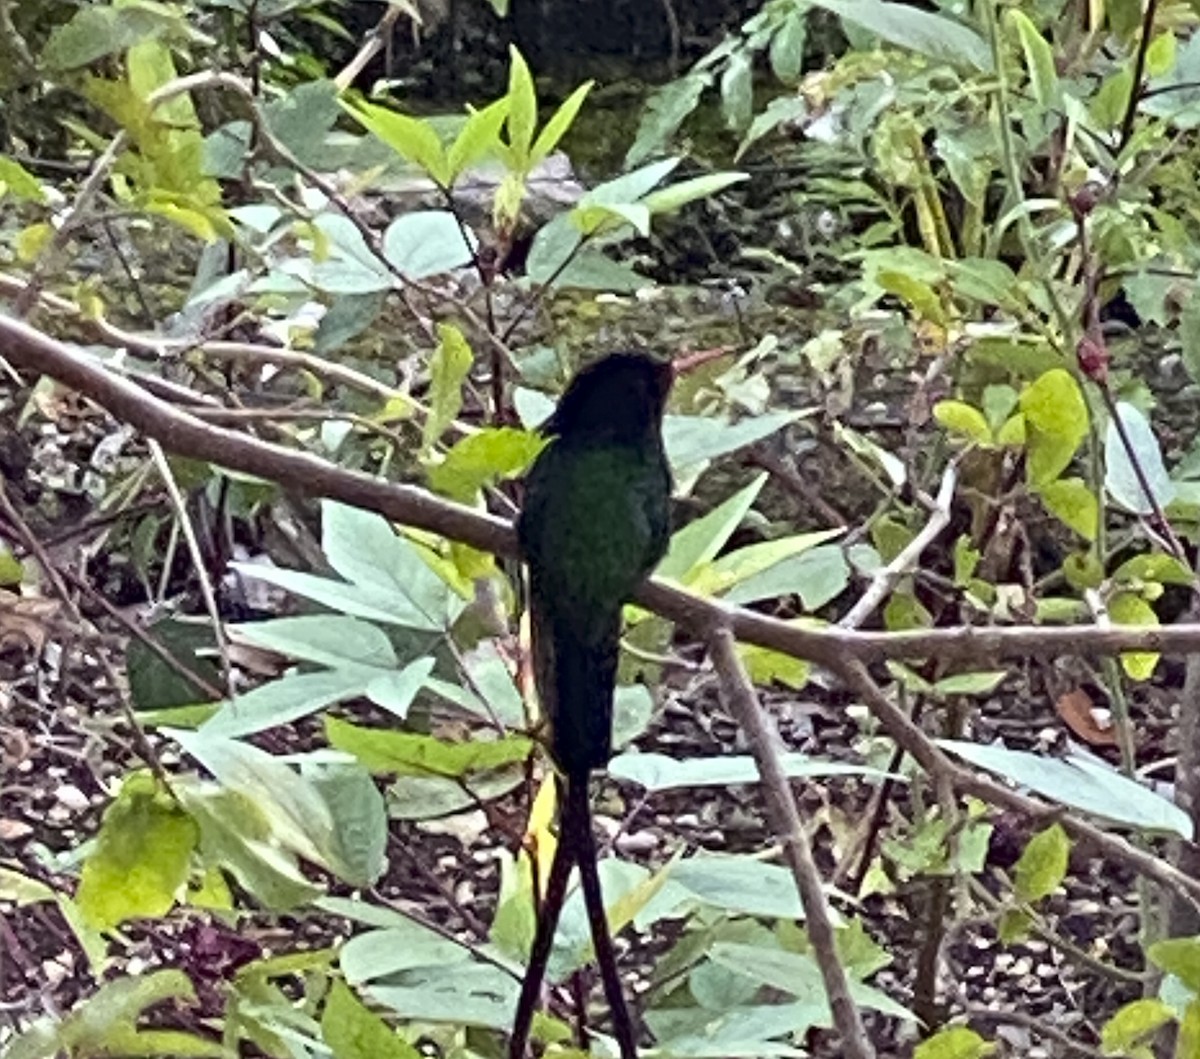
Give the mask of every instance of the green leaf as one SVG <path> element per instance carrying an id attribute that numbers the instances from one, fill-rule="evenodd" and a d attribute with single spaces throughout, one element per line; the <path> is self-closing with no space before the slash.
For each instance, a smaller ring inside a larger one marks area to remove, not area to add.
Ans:
<path id="1" fill-rule="evenodd" d="M 273 619 L 265 621 L 239 624 L 231 627 L 230 636 L 234 642 L 248 644 L 292 658 L 334 668 L 354 666 L 393 667 L 397 664 L 396 654 L 388 637 L 377 626 L 349 616 L 323 614 Z"/>
<path id="2" fill-rule="evenodd" d="M 918 317 L 943 326 L 947 323 L 946 313 L 939 295 L 931 285 L 905 272 L 889 269 L 879 269 L 874 276 L 875 281 L 887 292 L 893 294 L 904 301 Z"/>
<path id="3" fill-rule="evenodd" d="M 430 484 L 435 491 L 463 503 L 475 503 L 481 490 L 497 481 L 520 476 L 530 465 L 547 442 L 539 433 L 508 427 L 482 429 L 457 441 L 442 462 L 429 468 L 427 473 Z"/>
<path id="4" fill-rule="evenodd" d="M 329 809 L 337 825 L 330 836 L 329 849 L 331 859 L 338 867 L 338 874 L 353 886 L 372 886 L 382 875 L 387 866 L 386 851 L 388 824 L 383 798 L 367 770 L 355 764 L 333 764 L 313 772 L 309 778 Z"/>
<path id="5" fill-rule="evenodd" d="M 953 282 L 955 293 L 962 297 L 973 299 L 983 305 L 993 305 L 1001 307 L 1016 315 L 1022 311 L 1023 303 L 1019 295 L 1020 288 L 1016 277 L 1008 265 L 1001 261 L 974 257 L 947 262 L 947 271 Z"/>
<path id="6" fill-rule="evenodd" d="M 507 96 L 508 110 L 506 122 L 509 143 L 515 154 L 515 168 L 525 171 L 532 165 L 531 150 L 537 119 L 537 102 L 535 86 L 527 64 L 520 52 L 515 46 L 510 45 L 510 71 Z"/>
<path id="7" fill-rule="evenodd" d="M 423 429 L 423 444 L 425 448 L 431 448 L 462 409 L 462 387 L 473 365 L 473 353 L 461 331 L 453 324 L 438 324 L 439 343 L 430 362 L 430 375 L 429 414 Z"/>
<path id="8" fill-rule="evenodd" d="M 247 845 L 274 870 L 280 866 L 279 846 L 324 867 L 354 887 L 372 884 L 382 867 L 382 856 L 378 853 L 383 815 L 377 794 L 373 796 L 354 766 L 327 761 L 328 755 L 291 755 L 290 760 L 304 764 L 301 773 L 286 761 L 246 743 L 205 733 L 172 732 L 171 736 L 207 769 L 236 801 L 220 804 L 223 819 L 211 819 L 209 823 L 235 829 L 237 843 Z M 201 819 L 204 850 L 211 841 L 218 841 L 232 860 L 235 872 L 245 864 L 245 851 L 229 845 L 229 836 L 209 832 Z M 335 811 L 349 813 L 353 836 L 341 835 L 342 821 L 335 816 Z M 205 799 L 193 798 L 186 803 L 198 819 Z M 272 842 L 276 849 L 263 849 L 264 841 Z"/>
<path id="9" fill-rule="evenodd" d="M 1145 63 L 1145 71 L 1147 76 L 1152 78 L 1163 77 L 1169 74 L 1174 68 L 1176 63 L 1177 45 L 1175 34 L 1172 28 L 1160 33 L 1153 39 L 1146 52 Z"/>
<path id="10" fill-rule="evenodd" d="M 101 5 L 88 5 L 78 9 L 68 22 L 54 28 L 41 54 L 41 60 L 52 70 L 64 71 L 78 69 L 106 56 L 123 52 L 139 43 L 149 41 L 175 29 L 181 37 L 187 31 L 183 16 L 164 5 L 130 5 L 120 7 Z"/>
<path id="11" fill-rule="evenodd" d="M 979 563 L 982 557 L 980 552 L 975 548 L 969 535 L 963 534 L 956 539 L 954 547 L 954 584 L 958 587 L 965 587 L 974 576 Z"/>
<path id="12" fill-rule="evenodd" d="M 824 997 L 823 981 L 815 959 L 811 956 L 761 946 L 719 942 L 710 949 L 710 958 L 720 964 L 792 996 L 808 998 L 815 996 Z M 879 990 L 851 981 L 850 994 L 857 1004 L 908 1021 L 915 1021 L 913 1014 Z"/>
<path id="13" fill-rule="evenodd" d="M 775 32 L 772 38 L 769 50 L 769 59 L 772 71 L 776 78 L 786 84 L 793 84 L 798 81 L 802 70 L 803 58 L 807 34 L 807 11 L 798 4 L 787 15 L 782 24 Z"/>
<path id="14" fill-rule="evenodd" d="M 333 297 L 330 307 L 322 317 L 313 338 L 313 352 L 322 355 L 327 355 L 345 347 L 350 341 L 367 331 L 379 317 L 385 303 L 385 291 L 375 290 L 366 293 Z M 389 402 L 389 419 L 407 418 L 411 417 L 412 407 L 408 400 L 398 395 Z"/>
<path id="15" fill-rule="evenodd" d="M 77 901 L 86 923 L 95 929 L 108 930 L 133 917 L 160 917 L 170 910 L 187 879 L 193 852 L 200 836 L 196 824 L 148 773 L 134 773 L 124 780 L 118 797 L 105 811 L 95 847 L 84 862 Z"/>
<path id="16" fill-rule="evenodd" d="M 725 188 L 749 179 L 749 174 L 737 172 L 723 172 L 709 174 L 683 181 L 649 193 L 640 202 L 653 215 L 675 212 L 683 206 L 693 201 L 714 196 Z"/>
<path id="17" fill-rule="evenodd" d="M 726 787 L 744 784 L 756 784 L 761 780 L 754 759 L 747 755 L 728 755 L 716 757 L 675 759 L 656 753 L 634 753 L 630 752 L 613 757 L 608 770 L 614 778 L 638 784 L 651 792 L 711 786 Z M 788 753 L 781 756 L 781 766 L 786 776 L 797 778 L 820 778 L 844 776 L 858 776 L 875 779 L 885 778 L 887 774 L 873 767 L 826 761 L 798 753 Z"/>
<path id="18" fill-rule="evenodd" d="M 499 131 L 508 116 L 508 98 L 501 98 L 483 108 L 472 111 L 447 153 L 447 162 L 451 182 L 456 181 L 464 171 L 494 152 L 499 145 Z"/>
<path id="19" fill-rule="evenodd" d="M 447 777 L 459 777 L 474 771 L 497 769 L 525 760 L 532 749 L 532 741 L 525 736 L 510 736 L 490 741 L 479 738 L 466 742 L 452 743 L 430 736 L 360 726 L 327 716 L 324 720 L 327 739 L 330 745 L 353 755 L 373 772 L 403 775 L 433 775 Z"/>
<path id="20" fill-rule="evenodd" d="M 676 862 L 668 870 L 668 878 L 705 904 L 733 914 L 766 918 L 802 921 L 805 917 L 791 870 L 780 865 L 765 863 L 751 856 L 702 853 Z"/>
<path id="21" fill-rule="evenodd" d="M 1047 510 L 1088 542 L 1095 540 L 1099 525 L 1100 511 L 1096 496 L 1081 478 L 1059 478 L 1042 485 L 1038 491 Z"/>
<path id="22" fill-rule="evenodd" d="M 370 1011 L 342 981 L 335 981 L 325 1004 L 321 1020 L 322 1036 L 336 1059 L 420 1059 L 421 1053 L 401 1037 L 378 1016 Z"/>
<path id="23" fill-rule="evenodd" d="M 367 991 L 370 998 L 389 1009 L 401 1020 L 448 1023 L 457 1029 L 478 1026 L 489 1030 L 506 1031 L 511 1029 L 512 1014 L 516 1007 L 520 985 L 518 980 L 498 971 L 495 965 L 474 962 L 446 967 L 431 967 L 415 969 L 403 975 L 402 985 L 372 985 Z"/>
<path id="24" fill-rule="evenodd" d="M 1127 65 L 1104 80 L 1099 89 L 1090 98 L 1089 110 L 1096 126 L 1101 130 L 1116 128 L 1123 119 L 1133 85 L 1132 70 Z"/>
<path id="25" fill-rule="evenodd" d="M 570 216 L 582 235 L 589 236 L 618 232 L 627 224 L 643 237 L 648 236 L 650 227 L 650 212 L 645 206 L 638 203 L 589 203 L 585 200 L 572 210 Z"/>
<path id="26" fill-rule="evenodd" d="M 1140 582 L 1168 584 L 1186 587 L 1193 583 L 1194 576 L 1187 564 L 1166 553 L 1143 553 L 1123 562 L 1112 575 L 1114 582 L 1142 581 Z"/>
<path id="27" fill-rule="evenodd" d="M 1133 405 L 1126 402 L 1117 402 L 1117 412 L 1132 449 L 1132 461 L 1115 422 L 1110 420 L 1105 437 L 1105 488 L 1114 501 L 1131 512 L 1145 515 L 1153 512 L 1152 499 L 1161 508 L 1167 507 L 1175 497 L 1176 488 L 1165 467 L 1160 446 L 1145 415 Z M 1149 488 L 1150 497 L 1147 496 L 1137 472 L 1139 468 Z"/>
<path id="28" fill-rule="evenodd" d="M 1176 977 L 1193 993 L 1200 993 L 1200 937 L 1166 939 L 1156 942 L 1147 949 L 1147 956 L 1153 964 L 1163 971 Z"/>
<path id="29" fill-rule="evenodd" d="M 741 131 L 749 126 L 753 113 L 753 69 L 751 57 L 746 51 L 738 51 L 732 55 L 726 65 L 721 77 L 720 84 L 722 111 L 727 128 L 733 131 Z"/>
<path id="30" fill-rule="evenodd" d="M 1027 470 L 1031 484 L 1038 487 L 1056 479 L 1070 462 L 1088 430 L 1087 407 L 1077 381 L 1066 369 L 1056 368 L 1044 373 L 1024 390 L 1020 399 L 1020 406 L 1025 418 L 1028 459 Z"/>
<path id="31" fill-rule="evenodd" d="M 712 561 L 747 515 L 768 477 L 764 472 L 756 477 L 752 483 L 729 498 L 712 511 L 689 524 L 673 535 L 668 552 L 655 571 L 657 576 L 686 583 L 691 575 L 702 565 Z"/>
<path id="32" fill-rule="evenodd" d="M 56 895 L 54 889 L 42 882 L 13 869 L 0 866 L 0 900 L 13 903 L 18 907 L 46 901 L 55 901 Z"/>
<path id="33" fill-rule="evenodd" d="M 646 286 L 650 282 L 630 268 L 610 259 L 596 246 L 580 246 L 582 237 L 572 212 L 561 214 L 540 229 L 534 239 L 526 264 L 526 275 L 535 284 L 550 284 L 553 279 L 552 289 L 568 289 L 601 290 L 627 294 Z"/>
<path id="34" fill-rule="evenodd" d="M 816 409 L 803 411 L 775 411 L 730 422 L 703 416 L 665 416 L 663 430 L 664 443 L 680 495 L 685 495 L 713 459 L 736 451 L 771 435 L 805 415 L 813 414 Z"/>
<path id="35" fill-rule="evenodd" d="M 841 535 L 844 531 L 840 528 L 797 534 L 772 540 L 758 542 L 735 550 L 714 560 L 703 580 L 705 585 L 713 584 L 712 592 L 724 591 L 770 569 L 781 562 L 807 552 L 824 543 Z"/>
<path id="36" fill-rule="evenodd" d="M 384 233 L 383 252 L 388 262 L 410 279 L 418 280 L 452 271 L 472 263 L 478 240 L 470 229 L 463 229 L 452 213 L 442 210 L 424 210 L 405 214 L 392 222 Z"/>
<path id="37" fill-rule="evenodd" d="M 1156 998 L 1143 998 L 1124 1004 L 1105 1022 L 1101 1030 L 1101 1047 L 1105 1055 L 1134 1054 L 1146 1048 L 1159 1030 L 1174 1019 L 1174 1013 L 1168 1005 Z"/>
<path id="38" fill-rule="evenodd" d="M 137 1029 L 137 1022 L 148 1009 L 171 1000 L 186 1005 L 195 1002 L 195 993 L 189 978 L 181 970 L 169 969 L 119 979 L 106 983 L 74 1009 L 56 1030 L 60 1049 L 72 1055 L 178 1056 L 184 1059 L 201 1056 L 221 1056 L 226 1054 L 218 1042 L 208 1041 L 188 1033 Z"/>
<path id="39" fill-rule="evenodd" d="M 46 196 L 38 179 L 16 160 L 0 154 L 0 199 L 9 194 L 23 201 L 44 203 Z"/>
<path id="40" fill-rule="evenodd" d="M 587 81 L 576 89 L 558 108 L 555 113 L 542 129 L 533 145 L 530 161 L 530 165 L 536 165 L 553 152 L 562 138 L 572 125 L 585 99 L 594 85 L 594 81 Z"/>
<path id="41" fill-rule="evenodd" d="M 929 628 L 933 625 L 933 617 L 925 606 L 913 595 L 898 591 L 890 597 L 884 609 L 884 624 L 889 631 L 898 631 Z"/>
<path id="42" fill-rule="evenodd" d="M 328 159 L 328 138 L 341 114 L 336 83 L 329 78 L 298 84 L 281 97 L 271 100 L 263 105 L 263 117 L 274 136 L 288 148 L 302 164 L 320 169 Z"/>
<path id="43" fill-rule="evenodd" d="M 640 201 L 679 166 L 680 158 L 674 157 L 653 162 L 603 183 L 589 191 L 580 203 L 584 204 L 625 204 Z"/>
<path id="44" fill-rule="evenodd" d="M 958 22 L 944 16 L 917 9 L 907 4 L 880 0 L 813 0 L 813 5 L 832 12 L 845 21 L 850 21 L 891 44 L 908 49 L 953 66 L 969 65 L 985 74 L 993 69 L 990 47 L 980 35 Z"/>
<path id="45" fill-rule="evenodd" d="M 292 673 L 268 682 L 224 702 L 216 712 L 201 725 L 200 731 L 209 736 L 236 738 L 259 733 L 273 727 L 285 725 L 324 709 L 330 705 L 364 695 L 372 671 L 356 667 L 346 667 L 318 672 Z"/>
<path id="46" fill-rule="evenodd" d="M 980 671 L 955 674 L 937 681 L 930 689 L 930 693 L 942 697 L 954 695 L 974 695 L 985 696 L 993 693 L 1008 676 L 1007 671 Z"/>
<path id="47" fill-rule="evenodd" d="M 451 623 L 461 609 L 458 601 L 451 599 L 447 586 L 422 558 L 421 551 L 405 537 L 397 534 L 387 520 L 375 514 L 331 501 L 322 501 L 322 550 L 333 569 L 358 589 L 367 600 L 379 596 L 390 599 L 394 622 L 407 611 L 412 613 L 413 627 L 442 628 Z"/>
<path id="48" fill-rule="evenodd" d="M 638 165 L 653 155 L 665 150 L 668 143 L 686 119 L 695 110 L 704 91 L 711 84 L 712 74 L 705 72 L 694 72 L 666 84 L 652 93 L 645 106 L 634 141 L 625 158 L 625 166 Z"/>
<path id="49" fill-rule="evenodd" d="M 995 1051 L 995 1047 L 970 1028 L 961 1026 L 952 1026 L 940 1030 L 914 1048 L 913 1059 L 981 1059 Z"/>
<path id="50" fill-rule="evenodd" d="M 345 899 L 323 898 L 320 904 L 341 915 L 354 914 L 360 921 L 379 928 L 352 937 L 342 948 L 339 955 L 339 967 L 349 983 L 354 986 L 399 974 L 415 968 L 433 966 L 450 966 L 470 961 L 471 955 L 467 948 L 396 911 L 377 905 L 359 903 L 357 908 L 349 907 L 352 903 Z"/>
<path id="51" fill-rule="evenodd" d="M 1051 759 L 1027 752 L 952 740 L 938 740 L 939 745 L 974 765 L 1001 775 L 1046 797 L 1105 819 L 1152 833 L 1172 833 L 1190 840 L 1193 828 L 1189 817 L 1170 800 L 1103 765 L 1085 758 Z"/>
<path id="52" fill-rule="evenodd" d="M 1052 47 L 1042 36 L 1031 19 L 1019 9 L 1009 9 L 1004 15 L 1007 25 L 1016 30 L 1024 54 L 1027 73 L 1035 99 L 1044 109 L 1060 106 L 1061 92 Z"/>
<path id="53" fill-rule="evenodd" d="M 360 124 L 403 158 L 419 166 L 438 186 L 447 187 L 451 184 L 451 171 L 445 151 L 435 130 L 428 121 L 407 116 L 378 105 L 365 102 L 352 103 L 342 99 L 341 106 Z"/>
<path id="54" fill-rule="evenodd" d="M 766 685 L 777 683 L 796 690 L 801 689 L 808 681 L 811 669 L 809 663 L 790 655 L 764 647 L 739 643 L 736 648 L 750 679 L 755 685 Z"/>
<path id="55" fill-rule="evenodd" d="M 802 554 L 790 557 L 747 579 L 727 592 L 724 597 L 729 602 L 741 605 L 795 594 L 799 596 L 805 611 L 810 613 L 830 602 L 844 591 L 849 582 L 850 569 L 842 548 L 834 546 L 820 546 Z"/>
<path id="56" fill-rule="evenodd" d="M 1181 345 L 1181 354 L 1183 363 L 1192 382 L 1200 382 L 1200 298 L 1194 296 L 1189 298 L 1179 317 L 1178 333 Z"/>
<path id="57" fill-rule="evenodd" d="M 753 119 L 740 144 L 734 157 L 735 162 L 740 160 L 752 145 L 772 132 L 781 125 L 798 120 L 806 116 L 810 110 L 809 102 L 801 95 L 779 96 L 770 101 Z"/>
<path id="58" fill-rule="evenodd" d="M 949 431 L 981 445 L 989 445 L 992 440 L 992 431 L 982 412 L 973 406 L 957 400 L 944 400 L 936 403 L 933 409 L 934 418 L 942 426 Z"/>
<path id="59" fill-rule="evenodd" d="M 1108 606 L 1109 616 L 1115 624 L 1145 627 L 1159 625 L 1157 613 L 1140 594 L 1129 592 L 1119 592 L 1110 600 Z M 1125 652 L 1120 657 L 1122 666 L 1129 677 L 1135 680 L 1147 680 L 1152 676 L 1160 655 L 1154 652 Z"/>
<path id="60" fill-rule="evenodd" d="M 320 889 L 302 875 L 293 856 L 273 840 L 270 815 L 257 804 L 254 798 L 234 791 L 215 790 L 210 786 L 201 788 L 189 785 L 176 788 L 180 797 L 200 828 L 202 853 L 206 861 L 217 864 L 231 872 L 243 889 L 266 908 L 276 910 L 295 908 L 310 901 L 321 893 Z"/>
<path id="61" fill-rule="evenodd" d="M 1036 834 L 1030 839 L 1013 870 L 1015 892 L 1022 901 L 1033 903 L 1053 894 L 1065 878 L 1068 866 L 1071 843 L 1064 829 L 1057 823 Z"/>

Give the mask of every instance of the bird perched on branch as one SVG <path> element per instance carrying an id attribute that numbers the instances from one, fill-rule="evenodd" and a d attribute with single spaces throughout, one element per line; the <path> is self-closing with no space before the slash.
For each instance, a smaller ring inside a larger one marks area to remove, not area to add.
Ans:
<path id="1" fill-rule="evenodd" d="M 522 1057 L 572 864 L 577 864 L 622 1059 L 634 1057 L 635 1039 L 618 978 L 600 892 L 588 794 L 589 773 L 606 765 L 611 755 L 611 725 L 623 607 L 666 551 L 669 538 L 671 479 L 661 437 L 662 416 L 673 377 L 671 366 L 639 353 L 614 353 L 587 367 L 573 379 L 543 431 L 551 439 L 527 476 L 525 502 L 517 527 L 522 555 L 528 566 L 535 683 L 550 730 L 550 751 L 559 772 L 560 838 L 553 862 L 510 1043 L 510 1057 Z"/>

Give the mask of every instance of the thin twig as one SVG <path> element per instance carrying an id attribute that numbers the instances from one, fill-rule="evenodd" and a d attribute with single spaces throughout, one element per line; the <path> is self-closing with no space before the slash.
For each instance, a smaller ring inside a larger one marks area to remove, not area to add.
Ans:
<path id="1" fill-rule="evenodd" d="M 897 583 L 915 568 L 924 552 L 949 524 L 951 513 L 950 507 L 958 478 L 954 466 L 950 465 L 945 470 L 932 512 L 925 526 L 888 564 L 876 571 L 866 591 L 838 623 L 842 628 L 857 629 L 867 620 L 894 589 Z"/>
<path id="2" fill-rule="evenodd" d="M 736 649 L 735 641 L 727 628 L 717 628 L 709 637 L 708 643 L 724 701 L 745 734 L 760 776 L 762 793 L 776 839 L 780 841 L 797 886 L 804 912 L 806 930 L 821 972 L 836 1029 L 841 1037 L 841 1054 L 849 1059 L 874 1059 L 875 1053 L 850 990 L 849 981 L 838 956 L 834 928 L 820 875 L 804 827 L 799 807 L 779 757 L 779 737 L 761 704 Z"/>
<path id="3" fill-rule="evenodd" d="M 192 560 L 200 590 L 211 624 L 214 638 L 220 659 L 222 674 L 227 692 L 231 696 L 234 691 L 232 667 L 228 643 L 213 587 L 186 503 L 161 445 L 155 439 L 150 439 L 148 445 L 151 455 L 175 512 L 176 520 Z"/>

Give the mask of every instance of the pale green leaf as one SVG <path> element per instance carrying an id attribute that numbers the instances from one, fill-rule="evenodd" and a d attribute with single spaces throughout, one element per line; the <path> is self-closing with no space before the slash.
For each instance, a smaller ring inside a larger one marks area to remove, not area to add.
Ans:
<path id="1" fill-rule="evenodd" d="M 559 107 L 539 133 L 531 151 L 530 164 L 536 165 L 554 151 L 563 136 L 571 127 L 583 103 L 594 84 L 594 81 L 587 81 L 576 89 Z"/>

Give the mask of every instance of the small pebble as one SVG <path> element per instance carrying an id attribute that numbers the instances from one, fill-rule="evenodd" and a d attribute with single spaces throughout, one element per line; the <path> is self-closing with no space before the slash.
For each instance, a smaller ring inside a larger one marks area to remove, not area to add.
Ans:
<path id="1" fill-rule="evenodd" d="M 58 788 L 56 792 L 56 799 L 61 805 L 70 810 L 77 812 L 83 811 L 90 807 L 90 802 L 87 796 L 77 787 L 69 783 Z"/>

